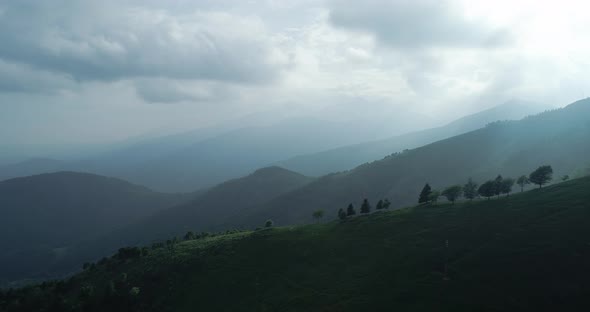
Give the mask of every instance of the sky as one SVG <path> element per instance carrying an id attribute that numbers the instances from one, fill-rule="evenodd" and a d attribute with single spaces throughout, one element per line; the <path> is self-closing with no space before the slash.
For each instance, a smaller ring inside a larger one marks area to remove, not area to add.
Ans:
<path id="1" fill-rule="evenodd" d="M 0 144 L 56 144 L 109 142 L 147 134 L 152 135 L 229 123 L 259 114 L 273 119 L 295 116 L 311 116 L 328 120 L 353 120 L 361 115 L 365 118 L 399 112 L 412 112 L 439 121 L 448 121 L 516 98 L 554 106 L 562 106 L 590 95 L 590 21 L 587 17 L 590 6 L 586 1 L 480 0 L 364 0 L 103 0 L 99 1 L 55 0 L 0 0 Z"/>

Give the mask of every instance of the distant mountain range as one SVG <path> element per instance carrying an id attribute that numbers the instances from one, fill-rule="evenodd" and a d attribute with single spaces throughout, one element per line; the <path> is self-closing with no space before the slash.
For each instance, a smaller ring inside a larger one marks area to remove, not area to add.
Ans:
<path id="1" fill-rule="evenodd" d="M 208 128 L 157 138 L 131 140 L 128 144 L 121 143 L 109 152 L 101 152 L 92 157 L 64 161 L 44 158 L 31 159 L 17 164 L 0 166 L 0 180 L 21 176 L 65 170 L 87 172 L 116 177 L 166 192 L 188 192 L 213 186 L 224 181 L 245 175 L 261 167 L 274 164 L 311 176 L 319 176 L 329 173 L 351 169 L 365 162 L 381 158 L 394 152 L 419 146 L 479 128 L 490 122 L 498 120 L 519 119 L 529 114 L 538 112 L 539 106 L 524 102 L 514 101 L 489 110 L 460 119 L 444 127 L 412 133 L 378 141 L 373 140 L 417 129 L 424 129 L 430 121 L 422 116 L 403 111 L 391 116 L 383 116 L 378 120 L 368 122 L 361 118 L 356 122 L 331 122 L 305 117 L 286 119 L 270 125 L 251 126 L 234 130 L 224 130 L 220 128 Z"/>
<path id="2" fill-rule="evenodd" d="M 381 140 L 362 143 L 338 148 L 308 155 L 303 155 L 279 162 L 276 165 L 310 176 L 318 176 L 348 170 L 367 162 L 382 158 L 393 153 L 422 146 L 437 141 L 461 134 L 481 128 L 492 122 L 503 120 L 518 120 L 527 116 L 539 113 L 541 109 L 538 104 L 514 100 L 475 114 L 466 116 L 443 126 L 410 133 Z"/>
<path id="3" fill-rule="evenodd" d="M 301 117 L 278 120 L 271 124 L 251 125 L 243 128 L 229 127 L 200 129 L 183 133 L 156 138 L 131 140 L 128 144 L 120 143 L 110 151 L 98 153 L 93 156 L 64 161 L 44 158 L 38 158 L 15 164 L 0 166 L 0 180 L 27 175 L 67 170 L 86 172 L 117 177 L 164 192 L 188 192 L 213 186 L 224 181 L 245 175 L 261 167 L 302 154 L 307 154 L 413 130 L 425 128 L 431 122 L 422 116 L 408 112 L 399 112 L 396 116 L 366 124 L 362 128 L 352 126 L 351 122 L 329 121 L 306 117 Z M 407 120 L 420 120 L 412 124 Z"/>

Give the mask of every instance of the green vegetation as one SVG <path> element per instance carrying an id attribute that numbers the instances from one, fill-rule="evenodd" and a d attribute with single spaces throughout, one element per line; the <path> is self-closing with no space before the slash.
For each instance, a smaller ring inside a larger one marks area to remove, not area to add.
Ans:
<path id="1" fill-rule="evenodd" d="M 447 200 L 451 202 L 451 204 L 454 204 L 457 199 L 462 195 L 463 191 L 462 187 L 458 185 L 454 185 L 456 186 L 451 186 L 445 189 L 441 194 L 447 198 Z"/>
<path id="2" fill-rule="evenodd" d="M 347 215 L 345 211 L 343 210 L 345 209 L 340 208 L 338 212 L 338 218 L 341 220 L 345 220 L 347 217 Z"/>
<path id="3" fill-rule="evenodd" d="M 471 200 L 475 199 L 478 195 L 478 186 L 470 177 L 468 181 L 464 186 L 463 189 L 464 197 L 470 200 Z"/>
<path id="4" fill-rule="evenodd" d="M 452 205 L 424 206 L 362 216 L 325 224 L 265 229 L 253 232 L 235 232 L 222 235 L 208 235 L 191 240 L 171 242 L 172 248 L 156 246 L 146 253 L 124 249 L 112 257 L 88 266 L 85 271 L 65 281 L 49 282 L 16 290 L 5 290 L 0 295 L 0 311 L 330 311 L 579 311 L 588 309 L 590 266 L 588 243 L 590 235 L 590 178 L 580 178 L 493 201 L 469 201 Z M 445 262 L 449 271 L 445 279 Z"/>
<path id="5" fill-rule="evenodd" d="M 548 183 L 552 180 L 553 170 L 551 166 L 549 166 L 545 165 L 540 167 L 529 175 L 529 180 L 534 184 L 539 185 L 539 188 Z"/>
<path id="6" fill-rule="evenodd" d="M 427 183 L 426 183 L 421 192 L 419 196 L 419 198 L 418 203 L 423 204 L 421 203 L 426 203 L 430 201 L 430 196 L 432 192 L 431 186 Z"/>
<path id="7" fill-rule="evenodd" d="M 352 203 L 347 207 L 347 216 L 354 216 L 356 213 L 356 209 L 355 211 L 354 207 Z"/>
<path id="8" fill-rule="evenodd" d="M 521 188 L 521 192 L 524 192 L 524 187 L 529 184 L 530 184 L 530 180 L 529 179 L 526 175 L 523 175 L 519 177 L 516 182 Z"/>
<path id="9" fill-rule="evenodd" d="M 265 227 L 267 228 L 271 228 L 274 224 L 274 222 L 270 219 L 265 222 Z"/>
<path id="10" fill-rule="evenodd" d="M 365 198 L 361 207 L 360 212 L 362 214 L 367 214 L 371 212 L 371 206 L 368 200 L 368 199 Z"/>
<path id="11" fill-rule="evenodd" d="M 320 209 L 313 212 L 312 217 L 319 223 L 322 218 L 323 218 L 325 214 L 324 210 Z"/>

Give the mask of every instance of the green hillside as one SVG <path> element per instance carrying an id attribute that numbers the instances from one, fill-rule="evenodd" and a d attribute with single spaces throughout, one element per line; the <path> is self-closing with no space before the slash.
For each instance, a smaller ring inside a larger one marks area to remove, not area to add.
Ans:
<path id="1" fill-rule="evenodd" d="M 484 200 L 453 205 L 423 206 L 357 217 L 341 222 L 236 233 L 181 242 L 170 248 L 158 247 L 136 257 L 120 255 L 103 261 L 66 281 L 4 292 L 0 298 L 0 310 L 7 311 L 364 311 L 579 311 L 589 309 L 590 251 L 590 181 L 589 177 L 554 185 L 550 187 L 489 201 Z M 446 261 L 448 265 L 448 280 L 443 274 Z"/>

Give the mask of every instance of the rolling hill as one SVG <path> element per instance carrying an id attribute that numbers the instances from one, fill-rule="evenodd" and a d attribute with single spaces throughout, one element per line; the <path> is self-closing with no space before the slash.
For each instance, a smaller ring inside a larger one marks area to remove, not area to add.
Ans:
<path id="1" fill-rule="evenodd" d="M 497 200 L 484 200 L 453 205 L 424 206 L 379 213 L 326 224 L 276 228 L 252 232 L 242 232 L 190 240 L 167 246 L 155 246 L 139 253 L 124 250 L 109 259 L 105 259 L 70 279 L 0 293 L 0 310 L 8 311 L 272 311 L 580 311 L 589 309 L 590 250 L 588 240 L 590 236 L 590 178 L 587 177 Z"/>
<path id="2" fill-rule="evenodd" d="M 131 184 L 122 180 L 89 174 L 69 172 L 58 172 L 8 180 L 0 182 L 0 236 L 6 238 L 0 241 L 0 280 L 9 280 L 22 277 L 26 273 L 27 277 L 44 274 L 43 267 L 59 257 L 70 247 L 78 242 L 102 236 L 164 209 L 189 199 L 187 195 L 173 195 L 154 192 L 144 187 Z"/>
<path id="3" fill-rule="evenodd" d="M 415 148 L 481 128 L 492 122 L 506 120 L 518 120 L 541 111 L 538 104 L 514 100 L 481 112 L 463 117 L 444 126 L 405 134 L 385 139 L 336 148 L 313 154 L 298 156 L 276 163 L 280 166 L 310 176 L 319 176 L 331 173 L 345 171 L 356 167 L 364 163 L 382 158 L 393 153 Z"/>
<path id="4" fill-rule="evenodd" d="M 247 176 L 225 182 L 201 194 L 194 199 L 160 211 L 135 223 L 94 240 L 81 243 L 71 250 L 69 255 L 62 260 L 62 266 L 69 265 L 75 267 L 79 266 L 79 260 L 83 255 L 89 261 L 113 252 L 119 246 L 144 244 L 178 235 L 183 235 L 188 231 L 217 231 L 226 230 L 225 225 L 227 219 L 240 215 L 243 211 L 251 209 L 281 195 L 310 183 L 314 179 L 277 167 L 270 167 L 258 170 Z"/>
<path id="5" fill-rule="evenodd" d="M 416 202 L 421 189 L 427 181 L 435 188 L 440 189 L 453 184 L 464 184 L 470 176 L 480 183 L 501 174 L 507 177 L 516 177 L 529 173 L 540 165 L 549 164 L 556 170 L 555 176 L 570 175 L 589 166 L 590 142 L 590 98 L 572 104 L 564 108 L 546 112 L 517 121 L 496 122 L 481 129 L 440 141 L 418 148 L 391 155 L 381 160 L 362 165 L 350 171 L 324 176 L 303 187 L 278 197 L 239 216 L 227 223 L 228 228 L 241 224 L 260 224 L 269 217 L 280 224 L 292 224 L 310 222 L 312 212 L 319 208 L 331 212 L 352 203 L 358 207 L 364 197 L 375 203 L 377 199 L 388 197 L 393 203 L 393 207 L 402 207 Z"/>
<path id="6" fill-rule="evenodd" d="M 77 189 L 71 186 L 54 183 L 53 187 L 60 190 L 48 188 L 45 192 L 51 194 L 50 201 L 41 206 L 37 203 L 20 201 L 16 207 L 22 207 L 22 218 L 11 217 L 10 225 L 5 229 L 12 232 L 0 234 L 25 236 L 15 241 L 8 241 L 0 257 L 2 268 L 0 275 L 6 283 L 35 278 L 41 279 L 49 277 L 60 276 L 78 270 L 83 262 L 95 260 L 110 254 L 121 246 L 145 244 L 175 235 L 182 235 L 190 230 L 209 231 L 226 230 L 221 226 L 229 218 L 239 215 L 241 211 L 257 205 L 309 183 L 312 179 L 278 167 L 271 167 L 258 170 L 245 177 L 228 181 L 199 194 L 175 195 L 161 194 L 114 179 L 99 181 L 92 185 L 87 181 L 80 181 Z M 46 212 L 32 217 L 26 217 L 34 207 L 40 207 Z M 49 196 L 34 196 L 38 202 Z M 47 180 L 56 180 L 56 176 L 48 175 Z M 39 181 L 40 189 L 47 188 L 43 182 Z M 15 189 L 33 189 L 29 185 Z M 88 188 L 99 191 L 89 194 Z M 67 176 L 71 182 L 75 177 Z M 19 264 L 21 258 L 26 260 Z M 45 219 L 45 224 L 39 225 Z"/>

